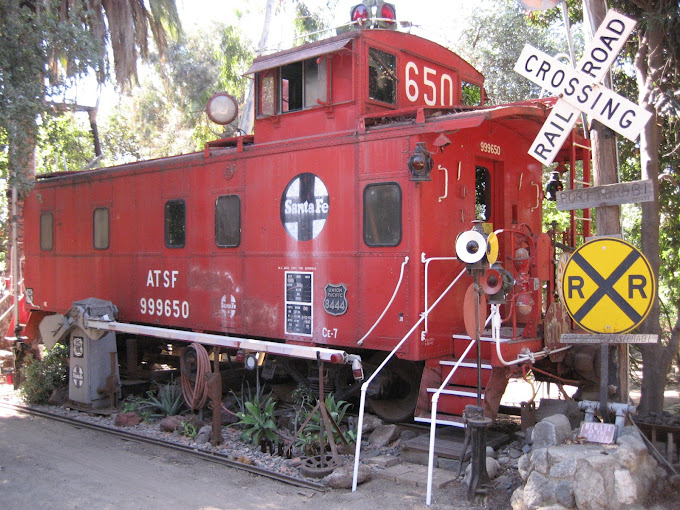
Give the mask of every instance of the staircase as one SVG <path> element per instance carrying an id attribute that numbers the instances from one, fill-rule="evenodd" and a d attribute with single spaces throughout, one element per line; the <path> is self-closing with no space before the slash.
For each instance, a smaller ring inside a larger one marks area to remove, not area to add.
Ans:
<path id="1" fill-rule="evenodd" d="M 422 423 L 432 423 L 432 417 L 429 411 L 432 397 L 439 389 L 445 380 L 449 379 L 440 393 L 437 410 L 436 424 L 453 426 L 463 428 L 465 424 L 462 416 L 467 405 L 477 405 L 477 373 L 476 350 L 474 343 L 470 337 L 465 335 L 454 335 L 454 357 L 446 359 L 427 360 L 421 384 L 421 398 L 418 404 L 414 421 Z M 484 391 L 491 377 L 494 340 L 489 336 L 482 336 L 481 341 L 481 383 L 482 391 L 481 400 L 484 401 Z M 427 402 L 422 402 L 423 394 L 427 394 Z M 507 342 L 507 339 L 501 339 L 501 342 Z"/>

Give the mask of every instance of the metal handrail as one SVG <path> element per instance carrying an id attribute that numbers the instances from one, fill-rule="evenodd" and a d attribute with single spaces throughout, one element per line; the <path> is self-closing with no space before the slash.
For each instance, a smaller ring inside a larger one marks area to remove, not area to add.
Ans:
<path id="1" fill-rule="evenodd" d="M 429 447 L 428 468 L 427 490 L 426 501 L 427 506 L 431 506 L 431 495 L 433 472 L 434 451 L 436 426 L 437 408 L 440 395 L 444 388 L 448 384 L 455 372 L 463 361 L 475 343 L 476 339 L 472 339 L 468 346 L 453 367 L 449 374 L 444 380 L 441 385 L 431 398 L 431 412 L 430 419 L 431 419 Z M 461 462 L 464 460 L 461 456 Z"/>
<path id="2" fill-rule="evenodd" d="M 359 463 L 360 459 L 362 434 L 366 394 L 369 385 L 410 336 L 425 319 L 434 307 L 438 305 L 443 298 L 466 272 L 466 267 L 459 274 L 442 293 L 439 297 L 426 311 L 422 313 L 420 318 L 393 349 L 386 358 L 366 381 L 362 385 L 361 390 L 359 416 L 357 428 L 357 434 L 353 477 L 352 492 L 356 491 L 357 487 Z"/>

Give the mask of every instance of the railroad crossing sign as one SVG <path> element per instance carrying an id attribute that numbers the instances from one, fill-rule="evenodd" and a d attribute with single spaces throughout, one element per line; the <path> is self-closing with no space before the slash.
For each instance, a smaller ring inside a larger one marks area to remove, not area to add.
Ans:
<path id="1" fill-rule="evenodd" d="M 529 154 L 546 166 L 551 164 L 571 131 L 580 113 L 584 112 L 627 138 L 635 140 L 652 114 L 599 84 L 635 26 L 635 21 L 610 9 L 585 51 L 575 70 L 530 45 L 525 46 L 513 70 L 561 98 L 556 103 L 530 149 Z"/>
<path id="2" fill-rule="evenodd" d="M 649 263 L 642 253 L 629 243 L 616 238 L 600 238 L 586 243 L 577 249 L 571 256 L 565 267 L 562 282 L 562 289 L 565 306 L 570 316 L 584 329 L 592 333 L 626 333 L 640 324 L 649 313 L 656 293 L 655 279 Z"/>

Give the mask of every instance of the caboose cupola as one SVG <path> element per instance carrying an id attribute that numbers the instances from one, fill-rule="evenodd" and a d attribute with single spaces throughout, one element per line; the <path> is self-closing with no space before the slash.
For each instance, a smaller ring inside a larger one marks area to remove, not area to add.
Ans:
<path id="1" fill-rule="evenodd" d="M 407 33 L 390 30 L 352 30 L 338 36 L 257 58 L 247 73 L 255 76 L 255 143 L 262 143 L 325 134 L 358 131 L 361 117 L 368 115 L 400 115 L 395 112 L 420 108 L 448 109 L 483 105 L 483 76 L 468 63 L 442 46 Z M 371 7 L 390 10 L 390 3 L 371 6 L 364 5 L 371 16 Z"/>

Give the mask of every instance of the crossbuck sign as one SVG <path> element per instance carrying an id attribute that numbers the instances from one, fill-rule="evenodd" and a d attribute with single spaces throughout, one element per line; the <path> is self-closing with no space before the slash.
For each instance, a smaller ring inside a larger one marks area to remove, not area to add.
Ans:
<path id="1" fill-rule="evenodd" d="M 514 68 L 518 73 L 559 97 L 549 116 L 528 153 L 544 165 L 551 165 L 582 111 L 629 139 L 635 140 L 651 117 L 651 113 L 605 87 L 599 83 L 604 77 L 635 26 L 637 22 L 614 11 L 610 10 L 591 41 L 585 49 L 584 55 L 574 69 L 529 45 L 525 46 Z"/>

